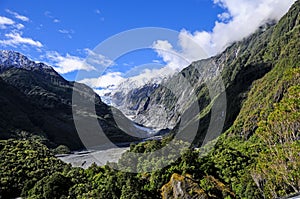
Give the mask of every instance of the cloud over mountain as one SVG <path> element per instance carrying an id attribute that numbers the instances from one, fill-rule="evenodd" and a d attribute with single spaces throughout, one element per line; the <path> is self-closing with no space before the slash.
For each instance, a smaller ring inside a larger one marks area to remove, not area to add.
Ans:
<path id="1" fill-rule="evenodd" d="M 191 62 L 212 56 L 224 50 L 227 46 L 236 41 L 238 41 L 248 36 L 256 31 L 259 27 L 272 20 L 279 20 L 288 10 L 295 0 L 242 0 L 238 1 L 234 0 L 214 0 L 215 4 L 223 8 L 224 12 L 218 15 L 220 21 L 216 21 L 214 27 L 211 32 L 203 31 L 199 31 L 191 32 L 184 29 L 180 32 L 178 40 L 181 48 L 181 50 L 175 52 Z M 174 65 L 178 64 L 178 57 L 170 57 L 170 53 L 168 52 L 157 51 L 157 53 L 163 60 L 167 60 L 168 65 Z M 173 50 L 173 46 L 168 43 L 168 49 Z M 157 45 L 163 41 L 157 41 Z M 166 46 L 166 41 L 164 41 L 164 46 Z M 183 65 L 182 67 L 187 67 Z"/>

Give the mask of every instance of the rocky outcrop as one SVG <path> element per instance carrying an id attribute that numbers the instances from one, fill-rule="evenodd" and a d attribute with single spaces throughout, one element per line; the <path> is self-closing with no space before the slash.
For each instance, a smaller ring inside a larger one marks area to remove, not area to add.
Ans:
<path id="1" fill-rule="evenodd" d="M 134 120 L 137 118 L 140 113 L 148 109 L 149 101 L 150 101 L 150 97 L 157 88 L 158 88 L 159 84 L 155 83 L 149 83 L 144 85 L 140 87 L 136 87 L 135 85 L 127 85 L 131 88 L 127 89 L 124 89 L 123 83 L 116 91 L 110 94 L 111 101 L 113 105 L 119 108 L 125 114 L 129 117 Z"/>
<path id="2" fill-rule="evenodd" d="M 235 194 L 227 187 L 223 183 L 216 179 L 212 176 L 205 176 L 200 182 L 195 180 L 189 175 L 181 175 L 174 173 L 171 178 L 170 181 L 161 188 L 161 195 L 163 199 L 203 199 L 214 198 L 216 199 L 221 197 L 224 198 L 228 197 L 231 198 L 235 198 Z"/>
<path id="3" fill-rule="evenodd" d="M 161 190 L 161 195 L 163 199 L 206 199 L 210 198 L 208 196 L 203 189 L 200 188 L 199 184 L 191 179 L 190 176 L 184 176 L 174 173 L 176 174 L 173 174 L 169 182 L 162 187 Z"/>

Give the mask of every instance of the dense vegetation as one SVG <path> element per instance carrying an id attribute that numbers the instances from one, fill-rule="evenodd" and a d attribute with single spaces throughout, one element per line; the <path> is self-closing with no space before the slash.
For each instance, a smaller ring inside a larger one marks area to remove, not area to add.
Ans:
<path id="1" fill-rule="evenodd" d="M 205 159 L 198 158 L 199 154 L 195 151 L 187 149 L 181 152 L 182 156 L 179 159 L 163 169 L 159 169 L 151 173 L 141 172 L 137 174 L 120 171 L 115 170 L 108 166 L 101 167 L 94 165 L 85 170 L 80 168 L 73 168 L 69 165 L 55 158 L 51 152 L 43 145 L 36 141 L 11 140 L 1 141 L 1 151 L 0 156 L 2 160 L 0 165 L 1 189 L 1 197 L 6 198 L 19 196 L 31 198 L 124 198 L 161 198 L 160 190 L 162 186 L 168 182 L 173 173 L 184 174 L 188 174 L 192 178 L 198 179 L 207 176 L 205 172 L 209 170 L 213 170 L 211 163 Z M 143 153 L 154 151 L 168 143 L 171 138 L 167 138 L 162 141 L 151 141 L 131 146 L 130 152 Z M 205 178 L 200 183 L 207 193 L 212 193 L 222 195 L 231 195 L 229 190 L 224 184 L 224 190 L 219 190 L 206 184 L 213 183 L 211 179 Z M 163 156 L 161 157 L 149 158 L 148 161 L 139 161 L 136 166 L 140 168 L 157 165 L 161 162 L 169 160 Z M 128 170 L 132 165 L 132 159 L 125 153 L 121 159 L 119 164 L 124 168 L 124 164 L 128 164 Z M 179 146 L 183 144 L 183 141 L 178 141 Z M 168 155 L 172 157 L 172 150 Z"/>
<path id="2" fill-rule="evenodd" d="M 75 168 L 55 158 L 52 151 L 42 144 L 43 140 L 38 140 L 33 137 L 21 140 L 12 139 L 0 141 L 0 197 L 7 198 L 20 196 L 31 198 L 119 198 L 123 199 L 136 198 L 257 198 L 276 198 L 300 192 L 300 67 L 300 44 L 299 40 L 300 30 L 300 1 L 297 1 L 285 17 L 267 33 L 270 37 L 268 43 L 263 45 L 261 50 L 252 54 L 257 63 L 268 63 L 272 67 L 268 73 L 250 85 L 250 89 L 242 101 L 241 108 L 235 121 L 218 140 L 215 140 L 212 150 L 198 150 L 186 147 L 184 141 L 176 140 L 173 149 L 167 151 L 163 150 L 173 138 L 172 136 L 166 137 L 160 141 L 154 140 L 131 145 L 130 152 L 136 153 L 136 157 L 124 152 L 118 164 L 112 163 L 101 167 L 93 165 L 87 169 Z M 161 156 L 152 156 L 150 152 L 157 150 L 161 148 Z M 171 161 L 176 153 L 180 153 L 180 157 L 174 161 Z M 59 147 L 56 151 L 67 151 L 65 147 Z M 153 172 L 147 172 L 148 168 L 154 168 Z M 111 169 L 121 167 L 122 171 Z M 169 166 L 160 168 L 164 163 Z M 140 171 L 137 173 L 130 173 L 134 170 Z M 180 145 L 182 150 L 177 150 Z M 253 63 L 246 65 L 250 67 Z M 210 147 L 209 143 L 206 147 Z"/>

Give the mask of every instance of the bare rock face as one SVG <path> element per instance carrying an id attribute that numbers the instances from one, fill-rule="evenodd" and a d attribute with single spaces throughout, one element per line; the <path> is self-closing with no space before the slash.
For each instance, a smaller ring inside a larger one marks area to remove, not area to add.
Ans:
<path id="1" fill-rule="evenodd" d="M 163 199 L 205 199 L 212 198 L 216 199 L 229 197 L 230 198 L 235 198 L 235 194 L 224 184 L 212 176 L 205 176 L 201 181 L 197 181 L 193 179 L 190 175 L 181 175 L 174 173 L 171 178 L 170 181 L 161 188 L 161 194 Z"/>
<path id="2" fill-rule="evenodd" d="M 173 174 L 169 182 L 163 186 L 161 190 L 161 194 L 163 199 L 208 199 L 208 196 L 203 189 L 200 188 L 199 184 L 191 179 L 190 176 L 184 176 L 174 173 L 176 174 Z"/>

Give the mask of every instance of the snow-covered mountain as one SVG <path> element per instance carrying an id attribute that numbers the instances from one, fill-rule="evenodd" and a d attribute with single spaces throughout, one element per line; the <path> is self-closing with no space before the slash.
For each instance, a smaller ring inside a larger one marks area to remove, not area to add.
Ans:
<path id="1" fill-rule="evenodd" d="M 145 77 L 142 79 L 137 77 L 129 78 L 122 82 L 118 85 L 99 92 L 102 100 L 106 103 L 118 108 L 120 110 L 129 118 L 137 123 L 147 126 L 145 123 L 140 123 L 138 118 L 141 112 L 145 110 L 147 105 L 148 98 L 154 93 L 156 89 L 158 89 L 161 83 L 167 81 L 171 76 L 172 78 L 173 73 L 171 74 L 161 75 L 161 76 L 150 78 Z M 151 127 L 156 127 L 154 126 L 148 126 Z"/>
<path id="2" fill-rule="evenodd" d="M 138 81 L 134 81 L 134 79 L 128 79 L 112 90 L 104 95 L 113 105 L 119 109 L 128 117 L 137 123 L 148 127 L 160 129 L 173 129 L 181 119 L 183 113 L 190 114 L 191 116 L 190 120 L 201 117 L 188 113 L 198 110 L 190 110 L 189 107 L 197 100 L 199 103 L 199 111 L 208 111 L 206 109 L 213 99 L 211 95 L 218 92 L 227 89 L 229 93 L 233 87 L 239 82 L 237 87 L 242 83 L 244 87 L 238 89 L 242 90 L 241 93 L 246 92 L 242 88 L 244 89 L 248 83 L 260 77 L 269 70 L 269 65 L 264 62 L 264 68 L 256 69 L 253 65 L 259 68 L 254 57 L 261 47 L 258 43 L 264 40 L 264 45 L 267 45 L 270 33 L 272 29 L 273 23 L 268 23 L 258 29 L 255 33 L 239 42 L 235 42 L 223 52 L 210 58 L 194 62 L 180 72 L 164 77 L 160 77 L 152 79 L 148 79 L 148 82 Z M 212 82 L 210 86 L 211 92 L 206 84 L 208 82 Z M 239 106 L 238 102 L 237 104 L 233 105 L 233 109 Z M 223 84 L 218 83 L 219 78 Z M 231 112 L 234 116 L 235 110 Z M 249 68 L 244 68 L 250 64 Z M 229 101 L 233 104 L 236 102 Z M 234 79 L 237 77 L 242 79 Z M 234 93 L 232 96 L 238 95 Z M 243 101 L 239 99 L 237 102 Z"/>
<path id="3" fill-rule="evenodd" d="M 10 68 L 19 68 L 28 70 L 37 69 L 52 69 L 51 67 L 46 65 L 47 64 L 39 63 L 35 62 L 29 59 L 25 56 L 20 53 L 14 51 L 4 50 L 0 50 L 0 71 Z"/>

